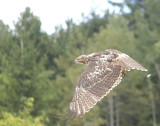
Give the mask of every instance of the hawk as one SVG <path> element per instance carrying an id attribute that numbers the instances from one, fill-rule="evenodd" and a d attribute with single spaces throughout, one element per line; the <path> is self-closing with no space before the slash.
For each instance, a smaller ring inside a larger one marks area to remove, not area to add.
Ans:
<path id="1" fill-rule="evenodd" d="M 87 55 L 82 55 L 76 58 L 75 61 L 76 64 L 85 64 L 88 66 L 85 70 L 81 75 L 77 83 L 71 103 L 70 103 L 65 116 L 68 119 L 73 119 L 79 116 L 81 117 L 93 107 L 99 101 L 105 96 L 115 87 L 120 83 L 122 78 L 126 72 L 132 70 L 130 69 L 135 69 L 143 71 L 147 71 L 147 69 L 146 69 L 130 57 L 127 55 L 117 50 L 113 49 L 109 49 L 104 51 Z"/>

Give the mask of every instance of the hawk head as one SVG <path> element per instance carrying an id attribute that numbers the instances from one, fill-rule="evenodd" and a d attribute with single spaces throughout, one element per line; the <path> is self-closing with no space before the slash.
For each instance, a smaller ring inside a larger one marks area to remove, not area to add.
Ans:
<path id="1" fill-rule="evenodd" d="M 77 64 L 88 64 L 88 62 L 89 60 L 87 55 L 82 55 L 78 57 L 77 57 L 74 62 Z"/>

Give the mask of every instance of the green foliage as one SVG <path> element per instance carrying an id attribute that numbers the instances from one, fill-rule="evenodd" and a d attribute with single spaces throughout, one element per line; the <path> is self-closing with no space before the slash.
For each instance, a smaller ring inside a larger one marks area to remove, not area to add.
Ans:
<path id="1" fill-rule="evenodd" d="M 0 112 L 1 115 L 0 120 L 0 126 L 44 126 L 43 122 L 42 124 L 43 118 L 42 116 L 35 117 L 31 117 L 30 114 L 31 110 L 33 109 L 33 105 L 34 99 L 35 98 L 31 97 L 27 99 L 25 98 L 23 99 L 22 110 L 18 115 L 15 115 L 9 112 L 3 111 Z"/>
<path id="2" fill-rule="evenodd" d="M 111 14 L 106 11 L 105 15 L 103 16 L 93 13 L 82 21 L 78 26 L 71 20 L 66 21 L 67 28 L 57 27 L 55 32 L 51 35 L 48 34 L 41 31 L 41 23 L 38 17 L 31 12 L 30 8 L 26 8 L 25 12 L 21 13 L 19 18 L 15 25 L 15 31 L 11 31 L 7 25 L 0 21 L 0 98 L 0 126 L 43 126 L 45 121 L 45 126 L 58 126 L 62 125 L 69 126 L 97 126 L 110 125 L 111 117 L 113 117 L 114 124 L 118 125 L 128 126 L 128 124 L 135 126 L 160 125 L 160 110 L 158 107 L 160 104 L 160 96 L 159 92 L 160 88 L 160 56 L 160 39 L 159 35 L 160 31 L 160 21 L 159 17 L 160 9 L 158 8 L 160 4 L 160 0 L 125 0 L 125 3 L 115 4 L 111 0 L 110 3 L 122 8 L 120 9 L 123 10 L 123 4 L 125 4 L 132 10 L 127 14 L 124 10 L 120 15 L 116 14 Z M 145 73 L 134 71 L 128 72 L 118 87 L 100 102 L 88 113 L 84 117 L 73 120 L 62 120 L 58 118 L 65 110 L 71 100 L 78 77 L 84 70 L 86 66 L 74 64 L 74 59 L 81 54 L 87 54 L 104 50 L 110 48 L 114 48 L 126 53 L 139 62 L 148 69 L 151 74 L 151 78 L 147 78 Z M 113 113 L 110 112 L 111 108 L 112 105 L 113 112 Z M 110 99 L 113 99 L 113 103 L 111 104 Z"/>
<path id="3" fill-rule="evenodd" d="M 48 100 L 46 95 L 51 85 L 51 81 L 49 78 L 54 75 L 54 71 L 46 68 L 46 62 L 48 58 L 48 53 L 47 48 L 50 44 L 49 37 L 44 33 L 40 31 L 40 23 L 39 19 L 34 16 L 33 15 L 27 7 L 26 12 L 25 12 L 21 14 L 21 17 L 19 21 L 16 25 L 16 30 L 14 34 L 8 33 L 8 35 L 12 36 L 5 41 L 0 41 L 1 45 L 0 56 L 1 54 L 0 63 L 1 63 L 0 68 L 0 85 L 1 95 L 4 96 L 0 100 L 1 106 L 12 112 L 16 112 L 19 110 L 20 106 L 20 102 L 21 98 L 26 97 L 34 97 L 35 101 L 35 104 L 34 109 L 32 113 L 36 115 L 42 111 L 42 108 L 48 107 L 44 104 L 46 100 Z M 5 30 L 1 31 L 6 33 L 7 29 Z M 2 38 L 4 37 L 6 36 L 2 36 Z M 37 26 L 34 25 L 36 24 Z"/>

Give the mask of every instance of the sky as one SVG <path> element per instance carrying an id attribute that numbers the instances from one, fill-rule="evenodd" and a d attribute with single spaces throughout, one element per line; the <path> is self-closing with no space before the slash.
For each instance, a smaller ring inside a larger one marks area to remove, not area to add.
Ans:
<path id="1" fill-rule="evenodd" d="M 66 20 L 72 18 L 74 22 L 78 23 L 79 22 L 82 20 L 82 14 L 83 12 L 84 16 L 88 16 L 89 15 L 91 11 L 95 10 L 98 14 L 102 15 L 105 10 L 108 9 L 111 11 L 115 10 L 116 12 L 120 11 L 113 7 L 107 2 L 109 0 L 2 0 L 0 6 L 0 21 L 1 19 L 4 23 L 9 25 L 11 29 L 14 29 L 14 24 L 12 23 L 18 21 L 18 17 L 20 17 L 20 13 L 24 11 L 26 7 L 30 7 L 33 14 L 39 17 L 42 24 L 42 30 L 50 34 L 54 32 L 54 30 L 55 26 L 60 25 L 64 25 Z M 117 2 L 121 2 L 124 0 L 111 0 Z"/>

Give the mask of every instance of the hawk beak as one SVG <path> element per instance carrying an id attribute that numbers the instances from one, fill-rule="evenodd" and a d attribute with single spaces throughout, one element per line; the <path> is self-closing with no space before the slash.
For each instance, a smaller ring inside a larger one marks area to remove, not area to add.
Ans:
<path id="1" fill-rule="evenodd" d="M 79 63 L 79 59 L 77 57 L 74 61 L 74 64 L 78 64 Z"/>
<path id="2" fill-rule="evenodd" d="M 75 59 L 74 64 L 77 64 L 77 60 L 76 61 Z"/>

